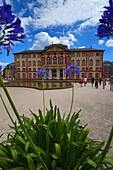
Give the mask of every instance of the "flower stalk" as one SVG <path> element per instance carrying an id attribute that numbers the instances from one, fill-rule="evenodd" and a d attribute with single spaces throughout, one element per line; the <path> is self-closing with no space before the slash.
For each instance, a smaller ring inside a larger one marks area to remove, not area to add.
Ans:
<path id="1" fill-rule="evenodd" d="M 44 86 L 44 79 L 42 79 L 42 84 L 43 96 L 43 106 L 44 118 L 45 116 L 45 99 Z"/>
<path id="2" fill-rule="evenodd" d="M 65 73 L 67 76 L 68 77 L 71 79 L 72 79 L 72 93 L 71 104 L 70 108 L 69 115 L 71 114 L 74 101 L 74 77 L 79 75 L 80 74 L 80 70 L 78 66 L 77 68 L 77 66 L 73 64 L 71 65 L 70 66 L 66 68 L 66 72 Z"/>

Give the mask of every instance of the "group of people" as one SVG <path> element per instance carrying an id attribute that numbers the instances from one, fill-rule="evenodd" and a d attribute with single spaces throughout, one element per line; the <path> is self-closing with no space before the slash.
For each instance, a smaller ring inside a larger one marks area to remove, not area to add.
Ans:
<path id="1" fill-rule="evenodd" d="M 100 79 L 96 78 L 94 80 L 94 77 L 92 77 L 91 82 L 92 88 L 95 84 L 95 88 L 98 89 L 99 84 L 101 87 L 102 81 L 103 83 L 103 90 L 105 88 L 106 84 L 106 79 L 104 78 L 98 78 Z M 83 84 L 85 85 L 83 86 L 86 86 L 88 79 L 87 81 L 87 77 L 83 77 L 85 78 L 81 77 L 79 82 L 82 88 Z"/>
<path id="2" fill-rule="evenodd" d="M 94 79 L 93 76 L 91 80 L 92 88 L 95 83 L 95 88 L 98 89 L 98 85 L 102 86 L 101 85 L 103 81 L 103 90 L 105 88 L 106 84 L 106 79 L 105 78 L 101 78 L 101 76 L 99 79 L 97 78 Z"/>

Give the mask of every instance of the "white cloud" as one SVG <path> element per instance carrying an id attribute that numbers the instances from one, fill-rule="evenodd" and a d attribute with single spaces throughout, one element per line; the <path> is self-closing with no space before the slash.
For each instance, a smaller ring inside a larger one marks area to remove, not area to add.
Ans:
<path id="1" fill-rule="evenodd" d="M 31 50 L 42 49 L 46 46 L 52 44 L 52 43 L 54 44 L 61 43 L 68 46 L 68 47 L 73 46 L 75 41 L 77 41 L 77 40 L 72 33 L 71 35 L 70 33 L 64 36 L 60 36 L 59 38 L 54 36 L 55 37 L 51 37 L 47 32 L 41 32 L 35 35 L 35 42 L 31 48 L 30 48 Z"/>
<path id="2" fill-rule="evenodd" d="M 104 42 L 104 40 L 99 40 L 99 44 L 102 45 Z"/>
<path id="3" fill-rule="evenodd" d="M 86 47 L 84 46 L 80 46 L 82 47 L 77 47 L 81 49 L 84 48 Z"/>
<path id="4" fill-rule="evenodd" d="M 4 67 L 10 63 L 8 63 L 0 62 L 0 64 L 3 68 Z"/>
<path id="5" fill-rule="evenodd" d="M 108 47 L 113 47 L 113 39 L 109 39 L 106 43 L 105 45 Z"/>
<path id="6" fill-rule="evenodd" d="M 87 26 L 94 26 L 98 23 L 99 19 L 101 16 L 101 11 L 102 11 L 104 6 L 108 5 L 108 0 L 100 0 L 102 1 L 94 0 L 66 0 L 68 1 L 60 0 L 46 0 L 48 1 L 42 0 L 44 1 L 38 0 L 38 1 L 41 5 L 41 7 L 40 8 L 35 6 L 33 9 L 34 15 L 32 22 L 35 28 L 45 28 L 49 26 L 67 25 L 71 25 L 79 21 L 83 22 L 79 25 L 79 31 Z"/>

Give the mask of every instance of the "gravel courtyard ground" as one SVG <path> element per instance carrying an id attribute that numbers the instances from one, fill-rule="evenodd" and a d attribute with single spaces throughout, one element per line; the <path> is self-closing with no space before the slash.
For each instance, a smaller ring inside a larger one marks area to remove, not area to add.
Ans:
<path id="1" fill-rule="evenodd" d="M 90 136 L 91 137 L 99 140 L 106 141 L 107 141 L 109 134 L 110 131 L 113 124 L 113 92 L 109 91 L 109 86 L 108 82 L 104 90 L 101 85 L 98 89 L 94 89 L 96 88 L 91 86 L 90 82 L 86 87 L 80 87 L 80 85 L 76 83 L 75 86 L 75 96 L 74 101 L 73 112 L 82 109 L 81 113 L 80 114 L 80 119 L 83 125 L 88 123 L 88 127 L 91 129 Z M 42 109 L 42 91 L 40 90 L 29 88 L 8 87 L 8 90 L 15 104 L 17 109 L 20 114 L 24 114 L 30 116 L 30 112 L 29 110 L 30 108 L 33 112 L 38 113 L 38 109 Z M 66 113 L 68 114 L 70 106 L 71 94 L 71 88 L 67 89 L 55 90 L 45 90 L 46 107 L 49 108 L 49 102 L 51 98 L 54 107 L 55 104 L 59 107 L 62 114 Z M 8 124 L 10 124 L 11 123 L 9 119 L 1 101 L 0 99 L 0 134 L 9 130 L 9 128 Z M 14 114 L 6 97 L 2 89 L 3 88 L 0 88 L 0 92 L 2 95 L 10 112 L 13 116 L 15 118 Z M 113 155 L 113 148 L 112 148 L 109 155 Z M 4 135 L 0 140 L 2 140 L 6 137 Z M 113 146 L 113 142 L 112 141 L 112 146 Z"/>

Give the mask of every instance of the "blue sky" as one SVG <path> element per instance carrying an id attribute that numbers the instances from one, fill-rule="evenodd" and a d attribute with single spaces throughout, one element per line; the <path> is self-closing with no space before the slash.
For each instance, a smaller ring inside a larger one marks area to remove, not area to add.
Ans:
<path id="1" fill-rule="evenodd" d="M 24 44 L 16 42 L 12 52 L 11 51 L 9 56 L 6 56 L 6 51 L 2 50 L 2 54 L 0 56 L 0 63 L 3 67 L 9 63 L 14 62 L 14 57 L 13 52 L 19 52 L 25 50 L 39 50 L 52 43 L 61 43 L 66 45 L 70 48 L 88 48 L 92 47 L 93 48 L 105 50 L 104 55 L 104 60 L 113 61 L 113 38 L 107 39 L 100 39 L 95 36 L 98 25 L 99 19 L 101 18 L 102 12 L 104 9 L 103 7 L 108 5 L 109 0 L 52 0 L 6 0 L 7 3 L 12 5 L 12 9 L 13 13 L 21 19 L 22 25 L 25 29 L 26 37 L 24 40 Z M 2 0 L 0 0 L 1 4 Z"/>

